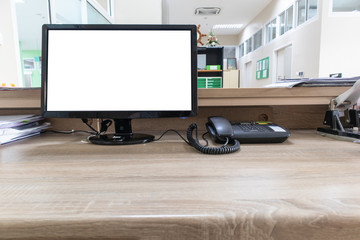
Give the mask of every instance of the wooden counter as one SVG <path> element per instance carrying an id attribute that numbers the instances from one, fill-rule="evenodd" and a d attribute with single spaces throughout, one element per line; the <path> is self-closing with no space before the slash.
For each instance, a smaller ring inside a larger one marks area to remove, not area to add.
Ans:
<path id="1" fill-rule="evenodd" d="M 91 238 L 133 240 L 138 239 L 162 239 L 166 240 L 217 239 L 264 239 L 303 240 L 360 239 L 360 144 L 338 141 L 317 135 L 315 131 L 293 131 L 291 137 L 283 144 L 268 144 L 242 145 L 241 151 L 233 154 L 217 156 L 202 155 L 174 136 L 167 136 L 163 140 L 143 145 L 121 146 L 100 146 L 84 143 L 85 135 L 72 135 L 46 134 L 0 147 L 0 239 L 87 239 Z"/>
<path id="2" fill-rule="evenodd" d="M 349 89 L 351 87 L 296 87 L 292 88 L 238 88 L 216 89 L 198 89 L 198 101 L 199 107 L 220 106 L 259 106 L 294 105 L 328 105 L 331 99 L 339 95 Z M 39 109 L 41 104 L 41 97 L 40 89 L 31 89 L 7 91 L 0 91 L 0 109 Z"/>

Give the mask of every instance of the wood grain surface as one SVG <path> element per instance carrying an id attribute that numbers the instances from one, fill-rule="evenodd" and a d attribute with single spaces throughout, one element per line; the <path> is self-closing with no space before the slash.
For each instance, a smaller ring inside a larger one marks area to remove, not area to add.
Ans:
<path id="1" fill-rule="evenodd" d="M 198 89 L 198 104 L 203 107 L 220 106 L 249 106 L 302 105 L 316 105 L 323 104 L 328 105 L 331 99 L 339 95 L 349 89 L 351 87 L 297 87 L 293 88 L 250 88 L 206 89 Z M 32 89 L 8 91 L 0 91 L 0 109 L 39 109 L 41 104 L 40 98 L 41 94 L 41 90 L 38 88 L 32 88 Z"/>
<path id="2" fill-rule="evenodd" d="M 208 240 L 262 239 L 301 240 L 306 239 L 329 240 L 360 239 L 360 145 L 323 137 L 312 131 L 292 131 L 291 137 L 283 144 L 250 144 L 241 146 L 241 151 L 229 155 L 213 156 L 201 154 L 180 140 L 174 135 L 166 136 L 160 141 L 143 145 L 123 146 L 99 146 L 86 143 L 86 134 L 63 135 L 47 133 L 37 137 L 6 145 L 0 147 L 0 239 L 120 239 L 124 240 L 147 239 L 195 239 Z"/>

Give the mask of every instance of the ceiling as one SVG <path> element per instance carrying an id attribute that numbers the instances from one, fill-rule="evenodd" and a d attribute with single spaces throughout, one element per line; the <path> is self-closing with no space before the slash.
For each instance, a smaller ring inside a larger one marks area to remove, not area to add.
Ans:
<path id="1" fill-rule="evenodd" d="M 272 0 L 163 0 L 163 17 L 164 23 L 177 24 L 202 24 L 200 29 L 202 33 L 208 34 L 214 24 L 243 24 L 244 27 L 265 8 Z M 220 14 L 211 16 L 201 16 L 195 15 L 195 9 L 199 7 L 217 7 L 221 8 Z M 228 35 L 239 34 L 239 30 L 214 30 L 214 35 Z"/>
<path id="2" fill-rule="evenodd" d="M 208 34 L 214 24 L 242 24 L 245 26 L 267 6 L 272 0 L 163 0 L 163 22 L 170 24 L 201 24 L 201 33 Z M 20 41 L 22 42 L 22 49 L 41 49 L 41 25 L 49 22 L 48 15 L 47 4 L 48 0 L 26 0 L 24 3 L 16 4 L 16 8 Z M 213 16 L 201 16 L 195 15 L 195 9 L 199 7 L 217 7 L 221 9 L 220 14 Z M 214 30 L 215 35 L 229 35 L 239 34 L 239 29 L 235 30 Z M 73 0 L 67 0 L 68 2 Z"/>

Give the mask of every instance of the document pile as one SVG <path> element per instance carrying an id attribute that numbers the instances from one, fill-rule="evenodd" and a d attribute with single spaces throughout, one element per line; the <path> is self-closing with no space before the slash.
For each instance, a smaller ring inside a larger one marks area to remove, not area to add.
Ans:
<path id="1" fill-rule="evenodd" d="M 1 145 L 29 137 L 34 136 L 38 134 L 44 129 L 50 127 L 50 123 L 46 123 L 40 124 L 39 121 L 43 119 L 41 116 L 31 115 L 7 115 L 3 116 L 0 116 L 0 145 Z"/>
<path id="2" fill-rule="evenodd" d="M 284 87 L 288 88 L 297 87 L 327 87 L 348 86 L 353 86 L 356 81 L 360 80 L 360 76 L 355 76 L 357 77 L 345 78 L 330 78 L 332 77 L 324 78 L 313 78 L 291 79 L 282 79 L 273 84 L 265 85 L 265 87 Z"/>

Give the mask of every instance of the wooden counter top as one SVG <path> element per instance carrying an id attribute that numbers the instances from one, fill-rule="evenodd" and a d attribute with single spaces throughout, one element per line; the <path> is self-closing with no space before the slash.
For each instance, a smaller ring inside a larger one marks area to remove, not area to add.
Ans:
<path id="1" fill-rule="evenodd" d="M 143 145 L 123 146 L 100 146 L 84 143 L 85 135 L 72 135 L 46 134 L 0 147 L 0 239 L 86 239 L 93 238 L 130 240 L 141 239 L 202 239 L 266 239 L 303 240 L 360 239 L 360 144 L 338 141 L 317 135 L 315 131 L 293 131 L 291 136 L 284 144 L 264 144 L 242 145 L 240 152 L 228 155 L 214 156 L 200 154 L 175 136 L 169 136 L 160 141 Z"/>
<path id="2" fill-rule="evenodd" d="M 296 105 L 328 105 L 331 99 L 339 95 L 349 89 L 351 87 L 297 87 L 293 88 L 237 88 L 215 89 L 198 89 L 198 103 L 200 107 L 219 106 L 243 106 Z M 8 91 L 0 91 L 0 109 L 39 109 L 41 104 L 40 97 L 41 96 L 40 89 L 33 89 Z"/>

